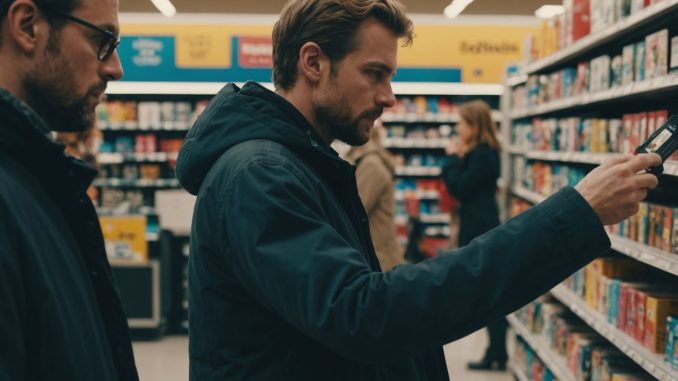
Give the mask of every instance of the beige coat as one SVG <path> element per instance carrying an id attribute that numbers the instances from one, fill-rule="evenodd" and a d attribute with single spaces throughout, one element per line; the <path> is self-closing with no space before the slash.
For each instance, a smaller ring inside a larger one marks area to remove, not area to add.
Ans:
<path id="1" fill-rule="evenodd" d="M 372 142 L 363 146 L 354 148 L 348 153 L 348 160 L 357 164 L 356 176 L 358 189 L 363 204 L 368 215 L 371 235 L 378 258 L 383 271 L 388 271 L 396 265 L 405 263 L 403 249 L 397 242 L 395 220 L 394 182 L 395 168 L 389 153 L 383 148 Z"/>

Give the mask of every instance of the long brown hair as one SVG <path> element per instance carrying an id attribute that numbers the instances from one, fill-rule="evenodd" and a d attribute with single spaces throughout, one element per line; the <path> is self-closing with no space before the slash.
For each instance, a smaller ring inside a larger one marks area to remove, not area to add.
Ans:
<path id="1" fill-rule="evenodd" d="M 478 145 L 484 143 L 488 145 L 493 149 L 500 151 L 501 147 L 497 134 L 497 128 L 495 123 L 492 119 L 491 110 L 490 106 L 484 101 L 480 100 L 477 100 L 464 103 L 459 107 L 459 111 L 460 117 L 476 131 L 475 140 L 470 148 L 473 148 Z"/>

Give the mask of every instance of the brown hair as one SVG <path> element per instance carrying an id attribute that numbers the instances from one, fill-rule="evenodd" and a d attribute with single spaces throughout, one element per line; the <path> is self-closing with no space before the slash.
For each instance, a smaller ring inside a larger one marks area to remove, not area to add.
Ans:
<path id="1" fill-rule="evenodd" d="M 463 103 L 459 108 L 460 117 L 464 119 L 470 126 L 476 130 L 474 146 L 484 143 L 488 145 L 493 149 L 500 151 L 502 148 L 497 136 L 497 130 L 495 122 L 492 119 L 490 106 L 484 101 L 479 100 Z"/>
<path id="2" fill-rule="evenodd" d="M 396 34 L 400 38 L 405 38 L 405 44 L 411 44 L 413 37 L 413 24 L 407 16 L 405 7 L 397 0 L 290 0 L 285 4 L 280 17 L 273 30 L 273 82 L 277 88 L 286 90 L 293 86 L 297 78 L 297 66 L 301 47 L 308 42 L 316 42 L 331 61 L 333 70 L 345 56 L 356 49 L 355 37 L 360 24 L 368 18 L 375 18 Z"/>

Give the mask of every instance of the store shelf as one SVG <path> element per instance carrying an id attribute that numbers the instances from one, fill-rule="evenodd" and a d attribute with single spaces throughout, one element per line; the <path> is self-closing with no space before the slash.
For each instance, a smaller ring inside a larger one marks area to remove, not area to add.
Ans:
<path id="1" fill-rule="evenodd" d="M 520 366 L 510 361 L 509 366 L 509 367 L 511 371 L 518 381 L 529 381 L 529 379 L 525 373 L 521 368 Z"/>
<path id="2" fill-rule="evenodd" d="M 119 164 L 125 162 L 166 162 L 170 160 L 177 160 L 178 153 L 157 152 L 155 153 L 101 153 L 97 155 L 97 162 L 100 164 Z"/>
<path id="3" fill-rule="evenodd" d="M 539 194 L 518 186 L 513 186 L 511 190 L 513 194 L 526 200 L 534 204 L 538 204 L 546 199 L 546 197 Z"/>
<path id="4" fill-rule="evenodd" d="M 617 153 L 599 153 L 577 152 L 549 151 L 536 151 L 522 150 L 515 148 L 510 148 L 516 150 L 516 152 L 509 152 L 516 154 L 521 154 L 532 160 L 552 161 L 574 163 L 581 163 L 586 164 L 599 165 L 608 160 L 618 158 L 623 156 L 623 154 Z M 678 176 L 678 161 L 669 160 L 664 163 L 664 175 L 673 176 Z"/>
<path id="5" fill-rule="evenodd" d="M 510 87 L 515 87 L 526 83 L 528 79 L 528 75 L 526 74 L 522 74 L 520 75 L 514 76 L 506 80 L 506 85 Z"/>
<path id="6" fill-rule="evenodd" d="M 510 154 L 514 155 L 518 155 L 525 156 L 527 153 L 528 151 L 529 150 L 514 146 L 511 146 L 507 148 L 507 152 Z"/>
<path id="7" fill-rule="evenodd" d="M 552 351 L 549 346 L 543 338 L 531 332 L 513 315 L 508 315 L 507 320 L 517 334 L 522 337 L 535 352 L 546 366 L 547 366 L 558 379 L 560 381 L 576 381 L 575 377 L 569 370 L 566 365 L 565 360 Z"/>
<path id="8" fill-rule="evenodd" d="M 132 180 L 122 179 L 95 179 L 93 182 L 93 186 L 98 187 L 128 187 L 151 188 L 179 187 L 181 183 L 176 179 L 136 179 Z"/>
<path id="9" fill-rule="evenodd" d="M 384 113 L 382 117 L 383 121 L 387 123 L 457 123 L 460 121 L 460 117 L 457 113 L 452 114 L 428 112 L 424 114 L 412 113 L 399 114 L 391 113 Z M 492 110 L 492 116 L 493 120 L 498 121 L 502 119 L 503 115 L 500 111 Z"/>
<path id="10" fill-rule="evenodd" d="M 526 110 L 518 110 L 510 114 L 512 119 L 519 119 L 546 114 L 575 107 L 587 106 L 610 101 L 616 101 L 623 98 L 634 97 L 667 90 L 672 90 L 678 87 L 678 73 L 674 73 L 666 76 L 643 81 L 637 82 L 600 92 L 562 99 L 554 101 Z"/>
<path id="11" fill-rule="evenodd" d="M 661 270 L 678 276 L 678 254 L 669 253 L 657 249 L 614 234 L 608 234 L 612 244 L 612 248 L 616 251 Z"/>
<path id="12" fill-rule="evenodd" d="M 664 0 L 653 5 L 649 6 L 641 11 L 622 20 L 598 32 L 593 33 L 575 42 L 566 48 L 561 50 L 554 54 L 527 66 L 523 72 L 529 74 L 538 73 L 563 64 L 594 49 L 630 33 L 646 25 L 651 23 L 670 12 L 678 8 L 678 0 Z"/>
<path id="13" fill-rule="evenodd" d="M 383 140 L 383 146 L 386 148 L 402 148 L 425 149 L 434 149 L 439 150 L 445 148 L 450 141 L 447 139 L 427 139 L 425 138 L 421 139 L 399 138 L 388 138 Z"/>
<path id="14" fill-rule="evenodd" d="M 631 359 L 660 381 L 678 381 L 678 371 L 671 368 L 670 364 L 665 364 L 663 355 L 650 352 L 639 343 L 625 333 L 621 331 L 607 321 L 605 316 L 591 308 L 584 301 L 569 290 L 564 286 L 560 285 L 553 289 L 551 293 L 577 315 L 596 331 L 618 348 Z"/>
<path id="15" fill-rule="evenodd" d="M 134 131 L 143 132 L 166 131 L 178 131 L 185 132 L 189 131 L 192 126 L 189 122 L 181 122 L 177 121 L 173 122 L 166 122 L 161 125 L 147 127 L 141 128 L 137 122 L 126 122 L 110 123 L 102 121 L 97 121 L 97 127 L 103 131 Z"/>
<path id="16" fill-rule="evenodd" d="M 450 216 L 447 214 L 423 214 L 418 217 L 421 222 L 425 224 L 446 224 L 450 222 Z M 396 224 L 403 225 L 407 224 L 409 217 L 405 215 L 396 215 L 395 219 Z"/>
<path id="17" fill-rule="evenodd" d="M 420 190 L 413 191 L 411 190 L 409 191 L 396 191 L 394 195 L 396 201 L 400 201 L 404 200 L 408 197 L 412 197 L 419 200 L 440 200 L 440 193 L 435 190 L 430 191 Z"/>
<path id="18" fill-rule="evenodd" d="M 437 177 L 441 175 L 442 171 L 441 167 L 397 167 L 396 170 L 396 175 L 401 176 L 410 176 L 433 177 Z"/>

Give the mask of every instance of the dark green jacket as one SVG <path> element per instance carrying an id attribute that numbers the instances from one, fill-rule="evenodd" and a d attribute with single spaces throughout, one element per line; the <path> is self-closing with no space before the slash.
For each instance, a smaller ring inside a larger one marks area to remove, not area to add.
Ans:
<path id="1" fill-rule="evenodd" d="M 247 84 L 241 89 L 229 84 L 213 99 L 188 136 L 177 162 L 177 174 L 184 187 L 198 196 L 193 222 L 189 268 L 190 380 L 353 380 L 448 380 L 448 375 L 441 346 L 472 332 L 536 298 L 609 247 L 609 241 L 596 215 L 578 193 L 569 187 L 534 209 L 472 242 L 467 248 L 414 265 L 399 266 L 387 273 L 380 272 L 370 240 L 367 219 L 357 194 L 353 167 L 342 160 L 316 136 L 303 116 L 283 98 L 255 84 Z"/>
<path id="2" fill-rule="evenodd" d="M 4 90 L 0 89 L 0 380 L 138 381 L 126 319 L 112 278 L 96 213 L 85 192 L 97 172 L 91 167 L 64 154 L 64 147 L 47 139 L 48 131 L 44 123 L 32 110 Z"/>

